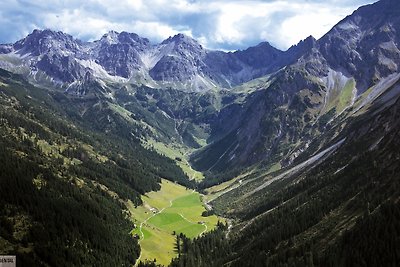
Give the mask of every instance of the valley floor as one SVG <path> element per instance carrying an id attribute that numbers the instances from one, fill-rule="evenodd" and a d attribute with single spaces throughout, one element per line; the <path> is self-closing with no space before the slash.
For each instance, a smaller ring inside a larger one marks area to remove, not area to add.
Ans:
<path id="1" fill-rule="evenodd" d="M 156 192 L 151 192 L 142 197 L 143 205 L 135 208 L 131 203 L 130 210 L 135 223 L 135 228 L 132 232 L 139 240 L 141 251 L 141 255 L 137 262 L 156 259 L 158 264 L 168 265 L 173 257 L 177 256 L 174 246 L 176 242 L 175 235 L 181 233 L 185 234 L 188 237 L 193 238 L 213 229 L 219 220 L 223 220 L 214 215 L 206 217 L 202 217 L 202 212 L 206 210 L 201 200 L 202 196 L 199 193 L 169 181 L 163 180 L 161 186 L 161 190 Z"/>

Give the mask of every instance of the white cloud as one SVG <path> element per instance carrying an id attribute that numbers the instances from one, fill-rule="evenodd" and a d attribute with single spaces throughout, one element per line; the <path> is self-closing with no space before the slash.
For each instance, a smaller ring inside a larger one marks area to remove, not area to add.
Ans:
<path id="1" fill-rule="evenodd" d="M 99 38 L 106 32 L 110 30 L 134 32 L 153 41 L 158 42 L 179 32 L 183 32 L 197 39 L 205 46 L 211 48 L 218 48 L 230 50 L 255 45 L 262 41 L 267 41 L 281 49 L 285 49 L 310 35 L 317 38 L 326 32 L 344 16 L 349 14 L 360 5 L 374 2 L 374 0 L 306 0 L 301 4 L 296 0 L 271 0 L 235 1 L 219 0 L 215 1 L 199 0 L 92 0 L 51 1 L 39 0 L 34 1 L 18 0 L 4 0 L 0 12 L 0 43 L 13 42 L 35 28 L 48 28 L 64 31 L 76 37 L 86 40 L 91 40 Z"/>
<path id="2" fill-rule="evenodd" d="M 326 5 L 328 4 L 310 4 L 304 5 L 296 4 L 292 4 L 284 8 L 291 8 L 293 13 L 289 16 L 285 17 L 281 23 L 276 28 L 273 32 L 274 36 L 264 33 L 263 37 L 267 39 L 272 39 L 280 48 L 285 49 L 311 35 L 318 39 L 326 33 L 336 24 L 347 15 L 351 14 L 354 8 Z"/>
<path id="3" fill-rule="evenodd" d="M 213 39 L 212 41 L 221 45 L 225 43 L 234 44 L 241 44 L 245 43 L 247 39 L 259 38 L 260 26 L 267 28 L 271 21 L 270 16 L 275 12 L 279 11 L 280 3 L 270 4 L 272 3 L 254 2 L 251 3 L 247 2 L 239 2 L 235 3 L 220 3 L 215 5 L 215 8 L 219 10 L 219 15 L 217 19 L 216 27 L 213 29 L 213 33 L 209 37 Z"/>
<path id="4" fill-rule="evenodd" d="M 277 43 L 281 44 L 281 46 L 287 48 L 291 45 L 296 43 L 300 40 L 306 39 L 309 35 L 313 35 L 317 39 L 321 37 L 335 25 L 342 17 L 328 12 L 328 13 L 322 11 L 322 12 L 307 14 L 299 14 L 289 18 L 282 23 L 280 33 L 281 31 L 281 35 L 277 36 Z M 303 30 L 307 28 L 307 31 Z"/>
<path id="5" fill-rule="evenodd" d="M 138 21 L 133 24 L 131 28 L 132 28 L 133 32 L 134 32 L 140 35 L 151 39 L 160 41 L 161 40 L 166 38 L 167 37 L 175 35 L 179 33 L 181 31 L 178 31 L 171 27 L 167 25 L 162 24 L 158 22 L 146 22 Z M 184 33 L 190 36 L 191 36 L 190 30 L 185 32 L 182 33 Z"/>
<path id="6" fill-rule="evenodd" d="M 351 13 L 355 7 L 340 7 L 333 6 L 328 1 L 323 3 L 305 4 L 292 3 L 293 1 L 274 1 L 267 3 L 260 1 L 253 2 L 219 3 L 220 13 L 215 27 L 208 38 L 210 43 L 216 43 L 220 45 L 228 43 L 241 45 L 248 44 L 248 41 L 268 41 L 282 49 L 286 49 L 310 35 L 319 38 L 338 22 L 346 15 Z"/>

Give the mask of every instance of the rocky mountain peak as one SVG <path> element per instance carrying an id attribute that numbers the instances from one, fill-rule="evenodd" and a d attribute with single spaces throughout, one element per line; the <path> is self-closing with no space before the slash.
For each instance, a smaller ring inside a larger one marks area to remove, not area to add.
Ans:
<path id="1" fill-rule="evenodd" d="M 265 42 L 262 42 L 255 46 L 255 47 L 267 49 L 277 49 L 271 45 L 268 41 L 263 41 Z"/>
<path id="2" fill-rule="evenodd" d="M 119 38 L 119 33 L 115 31 L 112 30 L 108 32 L 101 37 L 100 42 L 108 44 L 115 44 L 119 43 L 118 36 Z"/>
<path id="3" fill-rule="evenodd" d="M 129 33 L 124 31 L 120 33 L 112 30 L 107 33 L 103 35 L 99 41 L 104 45 L 126 44 L 131 46 L 142 47 L 146 46 L 150 46 L 150 42 L 147 38 L 143 38 L 138 35 L 139 34 L 133 33 Z"/>
<path id="4" fill-rule="evenodd" d="M 295 45 L 291 46 L 286 52 L 291 57 L 296 59 L 312 51 L 312 49 L 317 47 L 317 40 L 311 35 L 305 39 L 300 41 L 300 42 Z"/>
<path id="5" fill-rule="evenodd" d="M 196 43 L 198 42 L 194 39 L 182 33 L 178 33 L 177 35 L 171 36 L 162 42 L 162 44 L 166 44 L 174 42 L 179 43 L 177 44 L 184 43 Z"/>
<path id="6" fill-rule="evenodd" d="M 191 89 L 196 89 L 204 90 L 209 84 L 203 79 L 208 76 L 208 67 L 204 61 L 206 54 L 206 50 L 197 41 L 190 37 L 181 33 L 180 33 L 163 41 L 160 46 L 163 47 L 162 51 L 162 56 L 155 66 L 151 69 L 149 73 L 152 78 L 157 81 L 185 83 L 185 82 L 189 81 Z"/>
<path id="7" fill-rule="evenodd" d="M 161 44 L 164 45 L 169 44 L 173 44 L 175 50 L 194 50 L 199 51 L 204 49 L 200 43 L 196 40 L 184 34 L 180 33 L 174 36 L 170 37 L 162 42 Z"/>
<path id="8" fill-rule="evenodd" d="M 130 33 L 123 31 L 118 35 L 118 39 L 120 43 L 124 43 L 141 47 L 147 47 L 151 45 L 149 39 L 140 37 L 138 34 L 134 33 Z"/>
<path id="9" fill-rule="evenodd" d="M 264 54 L 262 55 L 273 53 L 278 53 L 282 52 L 282 51 L 274 47 L 268 42 L 262 42 L 257 45 L 252 47 L 250 47 L 244 50 L 241 50 L 234 52 L 240 55 L 247 55 L 256 53 L 259 54 Z"/>
<path id="10" fill-rule="evenodd" d="M 268 42 L 262 42 L 256 46 L 247 48 L 246 50 L 241 50 L 234 52 L 234 55 L 243 62 L 249 66 L 255 67 L 257 69 L 267 70 L 272 70 L 275 66 L 280 65 L 279 61 L 283 58 L 284 52 L 274 47 Z"/>
<path id="11" fill-rule="evenodd" d="M 15 50 L 19 50 L 23 54 L 30 53 L 35 56 L 47 53 L 52 53 L 63 52 L 65 53 L 78 51 L 79 47 L 79 41 L 75 40 L 72 36 L 64 33 L 60 31 L 54 31 L 49 29 L 41 30 L 36 29 L 30 34 L 21 40 L 17 42 L 13 46 Z"/>
<path id="12" fill-rule="evenodd" d="M 302 40 L 295 46 L 300 47 L 308 48 L 308 49 L 312 48 L 316 46 L 317 40 L 311 35 L 306 38 L 307 39 Z"/>

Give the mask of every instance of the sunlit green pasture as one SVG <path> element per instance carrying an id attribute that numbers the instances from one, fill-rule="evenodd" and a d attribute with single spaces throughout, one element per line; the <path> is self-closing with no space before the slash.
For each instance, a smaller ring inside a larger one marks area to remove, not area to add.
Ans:
<path id="1" fill-rule="evenodd" d="M 217 216 L 201 217 L 202 212 L 206 210 L 201 200 L 201 194 L 169 181 L 163 180 L 161 186 L 161 190 L 156 192 L 151 192 L 142 197 L 143 205 L 135 208 L 130 204 L 130 210 L 136 226 L 132 233 L 138 236 L 142 252 L 140 260 L 152 260 L 156 259 L 157 263 L 167 265 L 176 254 L 174 247 L 176 234 L 182 233 L 191 238 L 197 237 L 203 233 L 214 228 L 219 219 Z"/>

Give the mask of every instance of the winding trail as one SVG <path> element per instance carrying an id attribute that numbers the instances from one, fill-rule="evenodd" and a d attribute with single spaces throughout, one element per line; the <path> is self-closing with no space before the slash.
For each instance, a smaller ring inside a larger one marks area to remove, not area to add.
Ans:
<path id="1" fill-rule="evenodd" d="M 206 224 L 204 223 L 205 224 L 201 224 L 206 228 L 198 235 L 201 236 L 206 232 L 207 232 L 208 228 Z"/>

